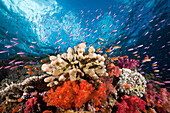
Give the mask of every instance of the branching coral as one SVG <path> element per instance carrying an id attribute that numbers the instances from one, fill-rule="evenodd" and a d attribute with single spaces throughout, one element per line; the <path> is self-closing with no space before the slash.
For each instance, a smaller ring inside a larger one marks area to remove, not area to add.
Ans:
<path id="1" fill-rule="evenodd" d="M 118 62 L 118 66 L 121 68 L 126 68 L 131 69 L 137 67 L 135 66 L 139 66 L 139 61 L 138 61 L 134 59 L 130 59 L 130 61 L 127 57 L 127 59 L 122 58 L 124 57 L 119 57 Z"/>
<path id="2" fill-rule="evenodd" d="M 106 89 L 103 83 L 101 83 L 98 89 L 98 90 L 95 91 L 95 88 L 91 85 L 93 84 L 88 83 L 87 81 L 83 80 L 82 82 L 81 80 L 80 86 L 78 85 L 77 81 L 65 81 L 63 85 L 62 86 L 58 86 L 56 90 L 54 92 L 52 89 L 44 96 L 43 100 L 48 103 L 46 104 L 49 106 L 63 107 L 61 108 L 67 109 L 73 107 L 78 108 L 82 107 L 83 104 L 90 100 L 92 100 L 94 104 L 94 106 L 98 106 L 101 105 L 101 101 L 102 99 L 106 100 L 107 96 L 105 93 Z"/>
<path id="3" fill-rule="evenodd" d="M 126 95 L 125 94 L 122 98 L 121 96 L 122 102 L 120 103 L 118 102 L 116 103 L 118 108 L 117 113 L 140 113 L 139 109 L 140 110 L 142 111 L 145 112 L 145 108 L 146 102 L 143 100 L 139 98 L 135 95 L 131 97 L 130 97 Z"/>
<path id="4" fill-rule="evenodd" d="M 142 97 L 145 91 L 146 83 L 145 78 L 139 73 L 135 71 L 131 71 L 130 69 L 123 68 L 119 78 L 120 80 L 118 82 L 119 87 L 118 91 L 123 92 L 124 92 L 124 93 L 129 95 L 129 94 L 133 95 L 134 94 L 140 97 Z M 127 86 L 129 87 L 125 87 L 125 85 Z"/>
<path id="5" fill-rule="evenodd" d="M 74 47 L 74 51 L 70 46 L 67 51 L 69 53 L 64 53 L 61 55 L 58 54 L 56 58 L 56 56 L 50 56 L 50 60 L 53 61 L 49 64 L 43 64 L 42 66 L 42 70 L 46 72 L 47 74 L 54 75 L 45 79 L 44 81 L 47 82 L 49 87 L 54 87 L 52 86 L 57 85 L 62 82 L 68 80 L 74 81 L 76 80 L 80 80 L 88 78 L 95 80 L 99 79 L 99 77 L 104 76 L 108 76 L 108 74 L 106 72 L 105 66 L 104 64 L 105 58 L 99 54 L 94 53 L 95 51 L 96 50 L 92 47 L 90 47 L 87 54 L 85 54 L 85 50 L 86 46 L 84 43 L 82 43 L 77 46 Z"/>

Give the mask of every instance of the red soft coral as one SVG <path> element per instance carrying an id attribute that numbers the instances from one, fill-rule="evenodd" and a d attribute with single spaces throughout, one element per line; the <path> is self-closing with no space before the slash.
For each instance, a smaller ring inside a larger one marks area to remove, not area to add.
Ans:
<path id="1" fill-rule="evenodd" d="M 137 113 L 139 112 L 138 108 L 139 109 L 144 112 L 145 110 L 146 112 L 145 108 L 146 102 L 143 100 L 139 98 L 135 95 L 131 97 L 130 97 L 126 95 L 125 94 L 122 98 L 121 96 L 122 102 L 120 103 L 117 102 L 116 105 L 118 106 L 118 110 L 117 113 Z M 123 107 L 125 108 L 122 108 Z"/>
<path id="2" fill-rule="evenodd" d="M 92 86 L 93 85 L 87 82 L 88 81 L 83 80 L 82 82 L 81 80 L 80 87 L 76 81 L 66 81 L 62 86 L 58 86 L 54 93 L 54 91 L 52 89 L 48 91 L 50 92 L 46 94 L 43 99 L 46 103 L 47 101 L 47 105 L 53 106 L 53 105 L 57 107 L 64 107 L 62 108 L 67 109 L 73 107 L 78 108 L 82 107 L 83 104 L 90 100 L 93 100 L 93 102 L 96 106 L 101 105 L 101 99 L 105 99 L 106 101 L 107 95 L 105 93 L 106 89 L 103 83 L 101 83 L 98 90 L 97 91 L 93 91 L 96 89 Z"/>

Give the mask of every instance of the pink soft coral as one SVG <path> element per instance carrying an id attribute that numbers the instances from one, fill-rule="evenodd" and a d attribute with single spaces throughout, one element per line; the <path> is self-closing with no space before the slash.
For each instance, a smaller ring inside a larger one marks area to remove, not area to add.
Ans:
<path id="1" fill-rule="evenodd" d="M 110 70 L 109 76 L 111 76 L 120 77 L 118 76 L 122 73 L 119 67 L 117 66 L 113 66 Z"/>
<path id="2" fill-rule="evenodd" d="M 146 88 L 145 89 L 144 97 L 147 102 L 147 106 L 153 106 L 154 108 L 155 104 L 154 104 L 156 100 L 156 98 L 155 98 L 157 93 L 156 90 L 152 85 L 153 84 L 148 84 Z"/>
<path id="3" fill-rule="evenodd" d="M 106 93 L 107 95 L 112 94 L 113 94 L 117 95 L 116 86 L 113 86 L 112 82 L 113 84 L 113 78 L 112 78 L 108 76 L 106 77 L 101 77 L 101 81 L 103 81 L 106 85 L 107 90 Z"/>
<path id="4" fill-rule="evenodd" d="M 37 112 L 35 111 L 37 108 L 37 102 L 38 98 L 34 97 L 33 97 L 29 99 L 28 100 L 26 103 L 27 105 L 25 109 L 25 113 L 33 112 Z"/>
<path id="5" fill-rule="evenodd" d="M 163 113 L 169 112 L 168 113 L 170 112 L 170 93 L 165 89 L 167 88 L 161 88 L 159 93 L 156 97 L 158 98 L 155 104 L 156 104 L 157 111 Z"/>
<path id="6" fill-rule="evenodd" d="M 120 103 L 117 102 L 116 104 L 118 107 L 118 109 L 117 113 L 138 113 L 139 111 L 140 110 L 144 112 L 146 111 L 145 108 L 146 102 L 143 100 L 139 98 L 135 95 L 131 97 L 130 97 L 126 95 L 125 94 L 122 98 L 121 96 L 122 102 Z"/>
<path id="7" fill-rule="evenodd" d="M 135 66 L 139 66 L 139 61 L 135 60 L 136 59 L 131 59 L 129 60 L 128 58 L 124 59 L 123 57 L 119 57 L 118 62 L 118 66 L 121 68 L 126 68 L 131 69 L 137 67 Z"/>

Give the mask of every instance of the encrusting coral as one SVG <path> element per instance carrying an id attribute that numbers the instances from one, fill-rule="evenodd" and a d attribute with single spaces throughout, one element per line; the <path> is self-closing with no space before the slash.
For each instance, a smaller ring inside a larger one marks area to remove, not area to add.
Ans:
<path id="1" fill-rule="evenodd" d="M 80 81 L 88 78 L 94 80 L 96 80 L 100 78 L 98 77 L 104 76 L 108 76 L 108 74 L 106 71 L 105 67 L 107 67 L 104 64 L 105 58 L 99 54 L 97 54 L 95 53 L 95 49 L 92 47 L 90 47 L 87 54 L 86 55 L 85 50 L 86 46 L 85 43 L 82 43 L 77 46 L 74 47 L 74 51 L 71 47 L 68 48 L 67 53 L 63 53 L 62 55 L 58 54 L 57 56 L 50 56 L 51 63 L 49 64 L 43 64 L 41 68 L 44 71 L 48 74 L 53 75 L 44 79 L 44 81 L 48 83 L 47 87 L 52 87 L 56 85 L 58 85 L 63 82 L 69 80 L 73 81 L 78 80 Z"/>

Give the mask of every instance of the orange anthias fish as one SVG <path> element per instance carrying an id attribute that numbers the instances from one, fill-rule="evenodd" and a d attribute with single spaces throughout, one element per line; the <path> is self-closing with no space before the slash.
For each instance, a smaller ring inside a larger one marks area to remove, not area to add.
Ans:
<path id="1" fill-rule="evenodd" d="M 104 41 L 104 39 L 99 37 L 98 39 L 102 41 Z"/>
<path id="2" fill-rule="evenodd" d="M 16 107 L 12 112 L 13 113 L 15 113 L 22 107 L 18 106 L 20 107 Z"/>
<path id="3" fill-rule="evenodd" d="M 107 57 L 107 54 L 103 54 L 102 56 Z"/>
<path id="4" fill-rule="evenodd" d="M 127 58 L 129 57 L 126 55 L 122 57 Z"/>
<path id="5" fill-rule="evenodd" d="M 37 67 L 35 67 L 36 72 L 37 71 L 42 71 Z"/>
<path id="6" fill-rule="evenodd" d="M 151 109 L 149 109 L 149 111 L 150 113 L 154 113 L 155 112 Z"/>
<path id="7" fill-rule="evenodd" d="M 28 68 L 28 71 L 32 71 L 32 69 L 30 68 Z"/>
<path id="8" fill-rule="evenodd" d="M 45 63 L 46 63 L 48 62 L 42 59 L 40 62 Z"/>
<path id="9" fill-rule="evenodd" d="M 126 88 L 130 88 L 130 86 L 128 85 L 121 85 L 124 86 Z"/>
<path id="10" fill-rule="evenodd" d="M 115 46 L 111 49 L 117 49 L 122 47 L 116 46 Z"/>
<path id="11" fill-rule="evenodd" d="M 111 52 L 113 50 L 109 49 L 105 52 Z"/>
<path id="12" fill-rule="evenodd" d="M 147 62 L 152 60 L 150 59 L 146 59 L 142 60 L 142 62 Z"/>
<path id="13" fill-rule="evenodd" d="M 151 65 L 154 67 L 158 65 L 156 64 Z"/>
<path id="14" fill-rule="evenodd" d="M 20 98 L 19 97 L 18 102 L 20 102 L 24 99 L 22 98 Z"/>
<path id="15" fill-rule="evenodd" d="M 148 55 L 146 55 L 147 58 L 143 60 L 142 61 L 142 62 L 146 62 L 151 61 L 151 58 L 150 60 Z"/>
<path id="16" fill-rule="evenodd" d="M 26 65 L 27 66 L 23 66 L 26 68 L 30 68 L 30 66 Z"/>
<path id="17" fill-rule="evenodd" d="M 135 56 L 139 55 L 137 54 L 133 55 Z"/>
<path id="18" fill-rule="evenodd" d="M 140 56 L 137 56 L 137 58 L 140 58 Z"/>
<path id="19" fill-rule="evenodd" d="M 34 74 L 34 72 L 33 71 L 29 71 L 26 73 L 30 74 Z"/>
<path id="20" fill-rule="evenodd" d="M 44 113 L 54 113 L 52 111 L 46 110 L 44 111 L 42 112 Z"/>
<path id="21" fill-rule="evenodd" d="M 112 60 L 118 60 L 118 58 L 117 57 L 113 57 L 113 58 L 110 59 Z"/>
<path id="22" fill-rule="evenodd" d="M 154 72 L 159 72 L 159 70 L 154 70 Z"/>
<path id="23" fill-rule="evenodd" d="M 96 52 L 100 51 L 100 49 L 99 47 L 96 51 Z"/>
<path id="24" fill-rule="evenodd" d="M 148 99 L 146 99 L 148 105 L 150 106 L 151 104 L 150 105 L 150 100 Z"/>
<path id="25" fill-rule="evenodd" d="M 154 104 L 159 107 L 163 107 L 161 104 L 157 103 Z"/>

